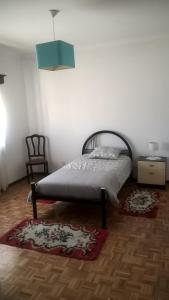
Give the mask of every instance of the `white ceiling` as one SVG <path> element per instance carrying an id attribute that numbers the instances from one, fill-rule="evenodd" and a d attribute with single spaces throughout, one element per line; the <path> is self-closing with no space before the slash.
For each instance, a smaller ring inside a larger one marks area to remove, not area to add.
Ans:
<path id="1" fill-rule="evenodd" d="M 60 13 L 55 18 L 55 25 L 56 39 L 61 39 L 78 46 L 101 44 L 109 42 L 115 42 L 133 40 L 165 37 L 169 38 L 169 0 L 0 0 L 0 43 L 16 47 L 28 51 L 33 50 L 35 44 L 52 40 L 52 20 L 48 9 L 59 9 Z"/>

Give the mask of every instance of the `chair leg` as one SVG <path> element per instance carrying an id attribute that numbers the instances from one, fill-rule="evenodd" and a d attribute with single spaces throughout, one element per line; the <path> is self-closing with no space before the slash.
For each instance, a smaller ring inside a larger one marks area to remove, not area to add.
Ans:
<path id="1" fill-rule="evenodd" d="M 30 183 L 29 174 L 29 167 L 30 166 L 26 165 L 26 169 L 27 175 L 28 185 Z"/>
<path id="2" fill-rule="evenodd" d="M 31 173 L 30 174 L 32 182 L 34 178 L 33 177 L 33 168 L 31 164 L 30 167 Z"/>

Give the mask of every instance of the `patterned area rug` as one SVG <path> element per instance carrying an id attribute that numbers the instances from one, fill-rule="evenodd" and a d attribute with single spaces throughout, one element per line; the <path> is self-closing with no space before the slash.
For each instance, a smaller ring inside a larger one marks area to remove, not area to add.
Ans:
<path id="1" fill-rule="evenodd" d="M 159 193 L 155 192 L 151 192 L 146 190 L 135 190 L 121 203 L 119 212 L 122 214 L 125 214 L 133 216 L 139 216 L 148 217 L 152 218 L 157 216 L 158 207 L 159 201 Z"/>
<path id="2" fill-rule="evenodd" d="M 59 201 L 56 200 L 52 200 L 44 199 L 39 199 L 38 198 L 37 203 L 46 204 L 54 204 Z"/>
<path id="3" fill-rule="evenodd" d="M 102 245 L 107 235 L 107 230 L 102 229 L 90 228 L 86 226 L 77 226 L 68 224 L 64 224 L 56 223 L 52 221 L 36 220 L 24 220 L 0 238 L 0 243 L 17 247 L 24 248 L 57 255 L 61 255 L 80 259 L 91 260 L 95 259 L 98 255 L 100 251 Z"/>

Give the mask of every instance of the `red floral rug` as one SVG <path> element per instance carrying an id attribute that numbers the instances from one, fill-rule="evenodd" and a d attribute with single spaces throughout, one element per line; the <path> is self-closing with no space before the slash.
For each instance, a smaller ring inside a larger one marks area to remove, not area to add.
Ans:
<path id="1" fill-rule="evenodd" d="M 0 243 L 21 248 L 25 248 L 51 254 L 64 256 L 76 258 L 80 259 L 91 260 L 95 259 L 98 255 L 105 239 L 108 233 L 106 229 L 101 229 L 91 228 L 86 226 L 65 224 L 56 223 L 52 221 L 36 220 L 27 220 L 29 219 L 23 221 L 17 225 L 0 238 Z"/>
<path id="2" fill-rule="evenodd" d="M 37 203 L 46 204 L 54 204 L 59 201 L 55 200 L 43 199 L 37 199 Z"/>
<path id="3" fill-rule="evenodd" d="M 139 216 L 153 218 L 157 216 L 158 207 L 159 201 L 159 193 L 155 192 L 151 192 L 146 190 L 135 190 L 123 201 L 121 202 L 119 211 L 122 215 L 123 214 L 134 216 Z"/>

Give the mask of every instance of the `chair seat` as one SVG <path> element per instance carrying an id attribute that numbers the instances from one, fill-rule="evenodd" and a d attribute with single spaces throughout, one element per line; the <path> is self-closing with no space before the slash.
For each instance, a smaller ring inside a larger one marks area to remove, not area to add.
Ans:
<path id="1" fill-rule="evenodd" d="M 39 158 L 34 158 L 36 159 L 32 159 L 26 162 L 26 165 L 36 165 L 43 164 L 47 163 L 47 160 Z"/>

